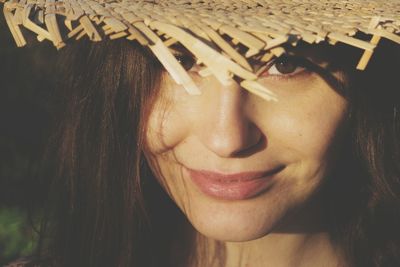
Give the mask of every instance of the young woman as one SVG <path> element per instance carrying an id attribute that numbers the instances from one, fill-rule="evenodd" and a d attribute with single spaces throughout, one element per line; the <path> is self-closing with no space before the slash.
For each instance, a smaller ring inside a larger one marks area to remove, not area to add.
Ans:
<path id="1" fill-rule="evenodd" d="M 333 46 L 325 42 L 309 45 L 301 41 L 296 46 L 284 45 L 286 52 L 262 64 L 252 61 L 252 67 L 258 71 L 258 80 L 278 101 L 267 101 L 241 87 L 239 77 L 234 77 L 223 85 L 214 75 L 204 75 L 204 70 L 193 55 L 181 47 L 174 52 L 202 94 L 190 95 L 172 77 L 153 54 L 137 43 L 124 40 L 104 41 L 97 43 L 82 40 L 61 49 L 58 92 L 57 128 L 51 143 L 46 164 L 55 160 L 56 172 L 49 183 L 49 194 L 41 227 L 37 264 L 41 266 L 95 266 L 250 267 L 273 266 L 394 267 L 400 265 L 400 238 L 398 228 L 400 224 L 400 126 L 397 72 L 400 62 L 399 47 L 388 41 L 382 41 L 365 71 L 359 71 L 354 68 L 361 55 L 357 49 L 344 45 Z"/>

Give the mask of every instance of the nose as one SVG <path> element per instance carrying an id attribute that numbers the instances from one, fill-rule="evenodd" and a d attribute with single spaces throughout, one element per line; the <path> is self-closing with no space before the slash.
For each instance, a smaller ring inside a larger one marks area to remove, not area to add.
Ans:
<path id="1" fill-rule="evenodd" d="M 238 84 L 232 83 L 231 85 L 223 86 L 222 85 L 218 88 L 211 88 L 213 97 L 208 97 L 206 116 L 204 118 L 204 122 L 200 131 L 201 140 L 206 147 L 220 157 L 238 157 L 250 151 L 259 144 L 263 137 L 262 131 L 256 125 L 252 120 L 247 108 L 248 104 L 247 92 L 241 88 Z"/>

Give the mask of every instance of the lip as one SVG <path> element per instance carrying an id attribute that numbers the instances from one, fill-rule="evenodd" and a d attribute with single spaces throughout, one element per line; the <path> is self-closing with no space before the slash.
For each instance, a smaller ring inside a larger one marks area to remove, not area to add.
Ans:
<path id="1" fill-rule="evenodd" d="M 223 200 L 243 200 L 255 197 L 266 190 L 270 186 L 272 178 L 284 168 L 284 166 L 280 166 L 270 170 L 253 172 L 245 172 L 230 174 L 226 174 L 205 170 L 197 170 L 186 168 L 193 183 L 205 194 L 211 197 Z"/>

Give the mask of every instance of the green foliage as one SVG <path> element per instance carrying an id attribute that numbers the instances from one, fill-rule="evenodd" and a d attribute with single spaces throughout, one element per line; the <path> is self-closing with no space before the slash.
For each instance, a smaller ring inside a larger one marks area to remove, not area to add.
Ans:
<path id="1" fill-rule="evenodd" d="M 9 261 L 22 256 L 30 255 L 33 251 L 35 247 L 36 243 L 36 236 L 30 225 L 28 221 L 26 212 L 20 210 L 15 208 L 0 208 L 0 265 L 3 265 Z"/>

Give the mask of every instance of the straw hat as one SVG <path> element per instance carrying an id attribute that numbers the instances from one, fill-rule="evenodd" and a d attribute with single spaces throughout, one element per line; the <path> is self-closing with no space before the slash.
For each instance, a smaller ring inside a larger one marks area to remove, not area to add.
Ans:
<path id="1" fill-rule="evenodd" d="M 241 80 L 240 86 L 268 100 L 276 100 L 276 96 L 257 82 L 258 74 L 249 61 L 267 62 L 285 52 L 283 45 L 295 45 L 300 39 L 311 44 L 326 41 L 333 45 L 339 42 L 365 50 L 357 66 L 361 71 L 365 68 L 381 38 L 386 38 L 400 45 L 400 0 L 220 0 L 146 0 L 15 0 L 0 0 L 4 5 L 4 12 L 7 23 L 18 46 L 24 46 L 26 42 L 21 31 L 21 26 L 36 33 L 38 41 L 49 40 L 59 49 L 72 39 L 88 38 L 93 41 L 100 41 L 105 38 L 135 40 L 152 51 L 177 83 L 182 85 L 191 94 L 199 94 L 198 88 L 173 53 L 177 46 L 181 46 L 190 51 L 204 68 L 199 74 L 206 76 L 212 74 L 224 85 L 234 75 Z"/>

